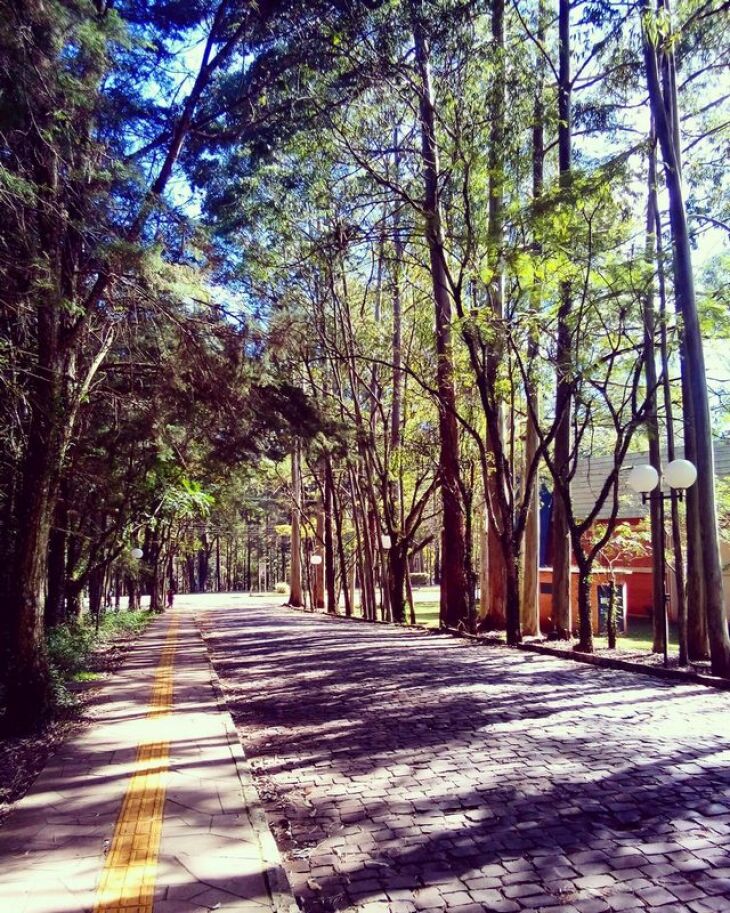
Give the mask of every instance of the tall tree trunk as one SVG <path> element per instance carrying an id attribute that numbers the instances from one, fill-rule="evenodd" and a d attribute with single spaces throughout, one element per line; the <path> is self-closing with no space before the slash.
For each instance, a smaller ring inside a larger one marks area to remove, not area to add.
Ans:
<path id="1" fill-rule="evenodd" d="M 331 456 L 328 452 L 323 459 L 324 467 L 324 562 L 327 611 L 332 614 L 337 614 L 336 573 L 333 526 L 334 485 Z"/>
<path id="2" fill-rule="evenodd" d="M 289 600 L 289 605 L 300 608 L 303 604 L 301 556 L 301 519 L 302 499 L 301 462 L 300 445 L 296 442 L 291 457 L 292 498 L 291 521 L 290 589 Z"/>
<path id="3" fill-rule="evenodd" d="M 440 447 L 439 462 L 439 477 L 442 497 L 443 531 L 440 575 L 443 598 L 442 623 L 449 627 L 456 627 L 468 619 L 467 586 L 465 563 L 464 516 L 459 483 L 459 439 L 456 415 L 456 402 L 451 331 L 452 305 L 448 284 L 440 207 L 438 147 L 436 137 L 434 104 L 430 70 L 430 49 L 424 26 L 420 0 L 412 0 L 411 7 L 416 59 L 419 76 L 419 108 L 424 189 L 424 210 L 436 320 L 437 381 Z"/>
<path id="4" fill-rule="evenodd" d="M 348 567 L 345 549 L 343 531 L 343 515 L 341 507 L 341 501 L 338 486 L 334 485 L 332 490 L 333 498 L 333 509 L 339 568 L 339 574 L 344 601 L 345 617 L 352 616 L 353 597 L 348 576 Z"/>
<path id="5" fill-rule="evenodd" d="M 487 377 L 496 380 L 499 364 L 504 356 L 503 345 L 497 341 L 502 338 L 502 322 L 504 318 L 504 274 L 503 251 L 504 237 L 504 142 L 505 98 L 504 23 L 504 0 L 493 0 L 491 7 L 492 58 L 494 71 L 490 102 L 490 128 L 488 162 L 490 181 L 488 207 L 488 260 L 491 276 L 488 287 L 489 305 L 492 311 L 496 330 L 494 340 L 487 353 Z M 504 628 L 506 624 L 507 568 L 501 542 L 501 536 L 493 521 L 494 513 L 489 513 L 487 526 L 488 592 L 486 622 L 490 628 Z M 500 441 L 493 440 L 493 435 L 487 434 L 487 447 L 493 468 L 497 463 L 497 447 L 505 442 L 505 421 L 504 410 L 501 404 L 497 406 L 498 414 L 495 432 Z M 486 483 L 490 490 L 488 496 L 491 504 L 496 505 L 499 497 L 496 487 L 503 483 L 495 469 L 489 475 Z"/>
<path id="6" fill-rule="evenodd" d="M 572 346 L 569 320 L 572 309 L 572 289 L 569 282 L 563 282 L 560 289 L 560 303 L 558 314 L 556 364 L 557 370 L 556 398 L 555 407 L 557 422 L 554 447 L 554 461 L 560 484 L 555 486 L 569 493 L 569 466 L 571 450 L 572 376 Z M 567 507 L 563 495 L 556 491 L 557 496 L 553 498 L 552 521 L 552 615 L 557 636 L 567 639 L 571 633 L 571 549 Z M 559 0 L 558 23 L 559 37 L 558 112 L 558 152 L 560 183 L 565 192 L 571 187 L 572 148 L 571 105 L 572 84 L 570 73 L 570 0 Z"/>
<path id="7" fill-rule="evenodd" d="M 665 179 L 669 200 L 669 212 L 673 249 L 674 286 L 676 307 L 682 321 L 684 348 L 688 384 L 694 422 L 694 439 L 697 473 L 697 495 L 702 511 L 700 534 L 705 591 L 705 601 L 713 674 L 730 677 L 730 636 L 724 606 L 722 576 L 718 538 L 712 436 L 702 335 L 696 303 L 690 242 L 681 172 L 681 150 L 679 146 L 676 86 L 672 48 L 668 47 L 664 50 L 665 79 L 663 88 L 659 73 L 657 51 L 644 28 L 644 49 L 649 97 L 665 168 Z M 648 0 L 643 0 L 642 7 L 646 16 L 654 15 Z"/>
<path id="8" fill-rule="evenodd" d="M 57 503 L 54 515 L 54 523 L 50 535 L 48 553 L 48 581 L 45 605 L 45 624 L 46 628 L 54 628 L 65 621 L 66 569 L 67 527 L 67 510 L 65 501 L 61 499 Z"/>
<path id="9" fill-rule="evenodd" d="M 320 507 L 317 512 L 315 546 L 314 554 L 318 556 L 321 560 L 319 564 L 313 566 L 313 608 L 318 609 L 325 608 L 324 562 L 326 561 L 324 552 L 325 520 L 324 508 Z"/>
<path id="10" fill-rule="evenodd" d="M 664 407 L 667 448 L 667 461 L 672 462 L 676 457 L 674 423 L 667 326 L 667 302 L 661 217 L 657 197 L 656 179 L 652 189 L 654 196 L 653 208 L 655 217 L 656 259 L 659 298 L 661 375 Z M 679 635 L 679 665 L 686 665 L 690 654 L 689 620 L 679 504 L 677 499 L 671 499 L 672 548 L 673 552 Z M 693 613 L 693 619 L 698 618 L 701 624 L 701 633 L 696 628 L 694 633 L 702 639 L 701 659 L 709 658 L 701 576 L 701 567 L 696 567 L 700 595 Z M 698 541 L 696 493 L 694 487 L 687 494 L 695 501 L 693 538 Z M 690 525 L 688 514 L 687 523 L 688 530 Z"/>
<path id="11" fill-rule="evenodd" d="M 479 534 L 480 562 L 479 585 L 480 589 L 479 612 L 479 621 L 488 627 L 487 619 L 489 615 L 490 604 L 489 581 L 489 538 L 488 534 L 489 524 L 489 513 L 486 501 L 486 493 L 484 493 L 484 503 L 480 515 Z"/>
<path id="12" fill-rule="evenodd" d="M 659 427 L 657 408 L 657 377 L 655 355 L 655 341 L 656 323 L 653 281 L 651 281 L 642 304 L 644 336 L 643 344 L 646 385 L 646 428 L 649 450 L 649 462 L 661 477 L 661 457 Z M 652 652 L 663 653 L 665 636 L 664 613 L 667 609 L 664 598 L 666 585 L 665 570 L 665 556 L 661 551 L 665 533 L 660 527 L 664 512 L 658 497 L 650 500 L 650 522 L 651 536 L 653 611 L 652 615 L 653 639 Z M 652 268 L 656 260 L 655 237 L 656 220 L 654 209 L 655 196 L 653 188 L 656 182 L 656 161 L 654 139 L 652 135 L 648 159 L 648 195 L 645 257 Z"/>
<path id="13" fill-rule="evenodd" d="M 208 581 L 210 569 L 210 556 L 211 548 L 208 539 L 207 531 L 204 530 L 201 536 L 201 545 L 198 551 L 197 560 L 198 584 L 200 593 L 205 593 L 208 588 Z"/>
<path id="14" fill-rule="evenodd" d="M 89 613 L 94 620 L 97 631 L 101 615 L 103 598 L 104 568 L 99 565 L 90 571 L 88 577 Z"/>
<path id="15" fill-rule="evenodd" d="M 581 652 L 593 653 L 592 616 L 590 596 L 591 592 L 591 567 L 578 558 L 578 601 L 579 623 L 579 641 L 577 647 Z"/>
<path id="16" fill-rule="evenodd" d="M 397 623 L 404 624 L 406 619 L 405 608 L 405 592 L 407 568 L 407 542 L 403 538 L 399 538 L 393 542 L 389 555 L 389 587 L 391 594 L 391 600 L 392 620 Z"/>
<path id="17" fill-rule="evenodd" d="M 198 592 L 197 579 L 196 581 L 195 558 L 194 554 L 187 553 L 185 556 L 185 563 L 188 582 L 188 589 L 189 593 L 193 594 Z"/>
<path id="18" fill-rule="evenodd" d="M 138 580 L 131 576 L 128 576 L 126 581 L 128 598 L 128 611 L 138 611 L 140 607 L 140 593 Z"/>
<path id="19" fill-rule="evenodd" d="M 522 571 L 521 580 L 522 590 L 520 604 L 522 633 L 531 636 L 538 636 L 540 632 L 540 603 L 539 580 L 540 536 L 540 492 L 539 477 L 537 473 L 530 496 L 522 548 Z M 533 112 L 532 145 L 533 201 L 536 205 L 542 197 L 544 184 L 544 130 L 545 114 L 544 91 L 544 59 L 541 46 L 536 53 L 537 76 Z M 523 478 L 527 478 L 528 471 L 535 461 L 539 446 L 538 430 L 532 411 L 528 409 L 525 432 Z M 538 7 L 538 22 L 537 37 L 540 45 L 544 45 L 546 34 L 546 17 L 545 0 L 540 0 Z M 535 411 L 539 412 L 539 400 L 536 377 L 532 372 L 524 395 L 535 403 Z M 538 354 L 538 340 L 532 337 L 528 345 L 528 364 L 532 365 Z M 540 289 L 536 286 L 533 292 L 531 306 L 535 312 L 540 308 Z M 536 257 L 540 256 L 542 249 L 541 241 L 537 237 L 533 242 L 533 252 Z"/>

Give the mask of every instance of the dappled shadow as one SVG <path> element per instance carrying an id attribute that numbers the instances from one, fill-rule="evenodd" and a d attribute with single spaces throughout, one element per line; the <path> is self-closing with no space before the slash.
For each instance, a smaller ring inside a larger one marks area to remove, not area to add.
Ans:
<path id="1" fill-rule="evenodd" d="M 693 685 L 679 685 L 621 672 L 600 670 L 542 656 L 473 647 L 447 637 L 342 623 L 275 609 L 241 608 L 209 614 L 202 624 L 271 819 L 296 888 L 308 909 L 342 908 L 369 900 L 412 903 L 424 908 L 472 904 L 496 910 L 537 909 L 563 903 L 599 911 L 618 896 L 616 909 L 637 910 L 683 900 L 730 898 L 730 883 L 721 869 L 730 866 L 730 747 L 726 734 L 730 696 Z"/>

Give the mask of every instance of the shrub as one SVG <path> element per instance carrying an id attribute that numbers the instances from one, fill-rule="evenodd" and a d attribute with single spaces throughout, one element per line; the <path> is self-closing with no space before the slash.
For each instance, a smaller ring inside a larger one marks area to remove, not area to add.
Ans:
<path id="1" fill-rule="evenodd" d="M 279 594 L 287 594 L 289 590 L 289 585 L 285 582 L 278 582 L 275 586 L 275 592 Z"/>
<path id="2" fill-rule="evenodd" d="M 99 632 L 99 639 L 103 641 L 109 641 L 117 639 L 120 635 L 141 633 L 147 626 L 156 614 L 148 610 L 137 610 L 139 611 L 107 613 L 101 617 Z"/>
<path id="3" fill-rule="evenodd" d="M 425 572 L 414 572 L 410 574 L 411 584 L 413 587 L 428 586 L 430 582 L 429 574 Z"/>
<path id="4" fill-rule="evenodd" d="M 63 678 L 69 678 L 84 668 L 87 662 L 94 643 L 94 631 L 92 626 L 83 623 L 62 625 L 50 630 L 47 636 L 47 645 L 50 666 Z"/>

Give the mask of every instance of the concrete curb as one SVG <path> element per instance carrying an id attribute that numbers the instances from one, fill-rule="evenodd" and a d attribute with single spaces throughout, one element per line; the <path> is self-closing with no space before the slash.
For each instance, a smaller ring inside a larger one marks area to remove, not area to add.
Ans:
<path id="1" fill-rule="evenodd" d="M 345 622 L 357 622 L 382 625 L 407 630 L 412 633 L 441 634 L 468 641 L 476 644 L 518 650 L 546 655 L 569 661 L 577 662 L 601 668 L 611 669 L 645 675 L 675 683 L 696 684 L 717 689 L 730 691 L 730 680 L 688 670 L 666 668 L 662 666 L 651 666 L 627 660 L 555 648 L 543 643 L 525 642 L 515 645 L 507 645 L 503 638 L 493 635 L 475 635 L 464 631 L 448 628 L 434 628 L 423 625 L 414 625 L 367 619 L 357 616 L 336 615 L 320 610 L 313 611 L 283 604 L 280 608 L 312 616 Z"/>
<path id="2" fill-rule="evenodd" d="M 674 683 L 697 684 L 722 690 L 730 690 L 730 680 L 704 674 L 699 672 L 668 668 L 661 666 L 649 666 L 627 660 L 554 648 L 547 645 L 536 643 L 522 643 L 513 647 L 519 650 L 547 655 L 598 667 L 632 672 L 670 681 Z"/>
<path id="3" fill-rule="evenodd" d="M 210 681 L 218 708 L 223 717 L 228 745 L 237 773 L 247 814 L 257 839 L 265 868 L 263 873 L 269 892 L 275 913 L 299 913 L 300 909 L 292 890 L 278 847 L 271 831 L 244 751 L 206 642 L 195 614 L 193 620 L 204 646 L 210 674 Z"/>

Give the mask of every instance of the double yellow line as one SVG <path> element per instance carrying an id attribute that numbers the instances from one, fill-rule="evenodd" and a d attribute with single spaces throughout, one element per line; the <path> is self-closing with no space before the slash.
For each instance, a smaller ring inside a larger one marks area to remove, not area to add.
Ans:
<path id="1" fill-rule="evenodd" d="M 141 743 L 137 751 L 134 772 L 128 786 L 117 820 L 109 852 L 105 861 L 97 893 L 94 913 L 152 913 L 154 885 L 162 830 L 165 789 L 165 775 L 169 766 L 169 742 L 156 741 Z M 153 684 L 149 718 L 163 718 L 169 715 L 173 702 L 173 671 L 179 616 L 172 616 Z"/>

